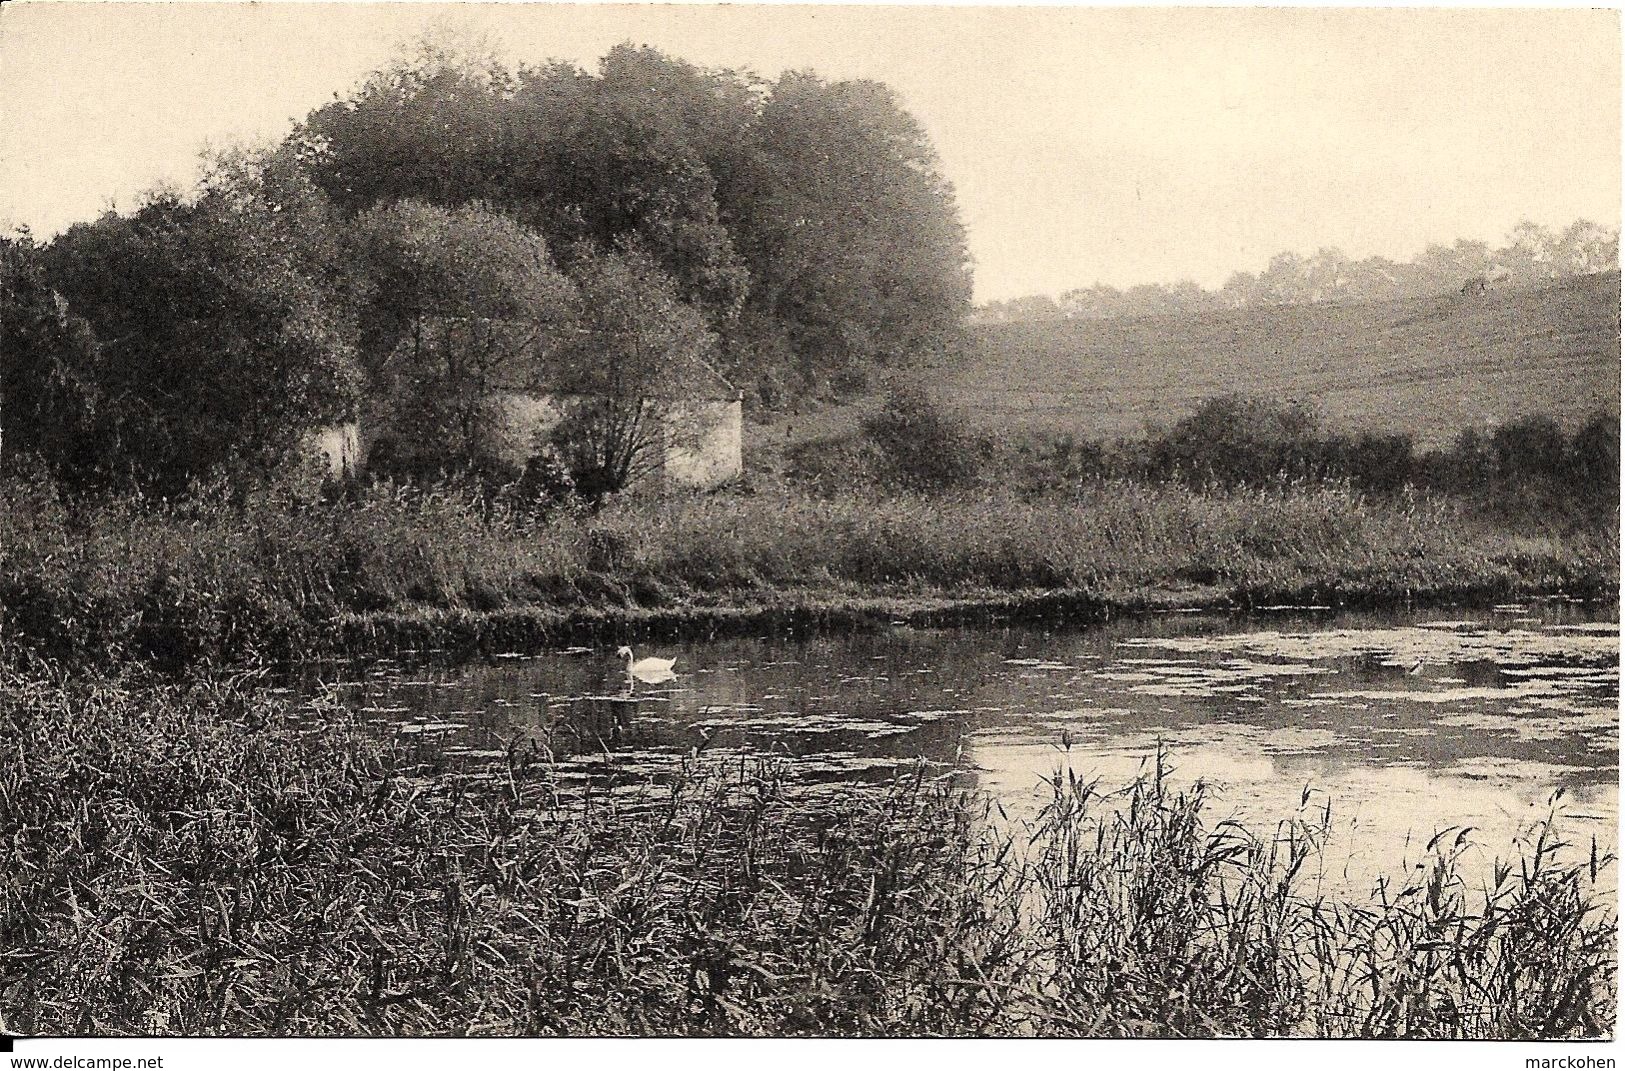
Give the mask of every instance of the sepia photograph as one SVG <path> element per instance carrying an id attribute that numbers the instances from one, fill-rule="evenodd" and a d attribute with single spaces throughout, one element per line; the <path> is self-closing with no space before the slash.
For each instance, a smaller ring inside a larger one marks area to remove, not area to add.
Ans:
<path id="1" fill-rule="evenodd" d="M 1619 8 L 0 1 L 0 1058 L 11 1068 L 355 1067 L 385 1060 L 399 1068 L 668 1059 L 799 1068 L 809 1046 L 715 1039 L 1027 1039 L 1017 1053 L 1186 1067 L 1216 1059 L 1420 1066 L 1614 1067 L 1612 1043 L 1618 1010 L 1621 31 Z M 1493 1048 L 1335 1045 L 1368 1040 L 1527 1043 Z M 629 1054 L 608 1039 L 713 1039 Z M 897 1062 L 865 1045 L 835 1060 Z"/>

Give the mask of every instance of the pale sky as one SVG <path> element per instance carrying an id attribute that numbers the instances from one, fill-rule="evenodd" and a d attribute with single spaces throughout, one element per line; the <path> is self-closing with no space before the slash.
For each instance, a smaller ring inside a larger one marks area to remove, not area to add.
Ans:
<path id="1" fill-rule="evenodd" d="M 43 236 L 133 198 L 159 180 L 190 181 L 202 145 L 277 139 L 306 112 L 350 88 L 426 25 L 449 23 L 487 34 L 510 61 L 571 60 L 589 68 L 618 41 L 648 44 L 699 65 L 745 68 L 771 78 L 785 68 L 810 68 L 829 78 L 870 77 L 890 84 L 931 135 L 957 193 L 976 267 L 978 301 L 1104 283 L 1170 282 L 1185 277 L 1216 287 L 1234 270 L 1258 270 L 1274 252 L 1336 246 L 1353 256 L 1411 257 L 1428 243 L 1466 237 L 1498 242 L 1521 217 L 1557 227 L 1582 216 L 1614 228 L 1620 224 L 1620 19 L 1618 10 L 682 6 L 507 4 L 116 4 L 13 1 L 0 6 L 0 226 L 28 225 Z"/>

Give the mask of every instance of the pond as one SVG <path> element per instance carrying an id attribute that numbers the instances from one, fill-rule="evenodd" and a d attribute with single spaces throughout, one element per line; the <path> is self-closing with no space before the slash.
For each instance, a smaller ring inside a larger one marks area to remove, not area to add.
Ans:
<path id="1" fill-rule="evenodd" d="M 1619 635 L 1616 608 L 1592 609 L 1561 601 L 1536 601 L 1481 611 L 1367 615 L 1298 608 L 1248 616 L 1166 614 L 1086 627 L 893 628 L 790 638 L 765 637 L 664 645 L 647 652 L 677 658 L 675 679 L 652 685 L 630 681 L 612 649 L 571 649 L 456 666 L 376 666 L 342 692 L 384 728 L 438 749 L 479 757 L 520 736 L 547 742 L 569 777 L 632 784 L 656 775 L 690 752 L 792 755 L 802 776 L 836 784 L 880 780 L 923 759 L 952 769 L 997 798 L 1016 819 L 1034 813 L 1045 797 L 1043 779 L 1064 765 L 1113 787 L 1130 780 L 1161 743 L 1184 781 L 1203 777 L 1219 790 L 1213 820 L 1234 816 L 1261 831 L 1303 806 L 1333 809 L 1336 881 L 1359 883 L 1417 854 L 1438 829 L 1470 825 L 1484 852 L 1509 849 L 1512 838 L 1558 799 L 1570 839 L 1610 851 L 1617 841 Z"/>

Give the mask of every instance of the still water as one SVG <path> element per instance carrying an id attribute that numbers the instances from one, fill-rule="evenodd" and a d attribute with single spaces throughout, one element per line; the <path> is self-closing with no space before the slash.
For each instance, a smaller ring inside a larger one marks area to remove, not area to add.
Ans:
<path id="1" fill-rule="evenodd" d="M 665 645 L 637 653 L 677 657 L 676 678 L 655 685 L 631 681 L 612 649 L 555 651 L 446 667 L 375 666 L 340 692 L 386 730 L 450 752 L 493 756 L 514 737 L 542 740 L 561 758 L 567 777 L 628 786 L 647 780 L 690 752 L 788 755 L 805 778 L 836 784 L 880 780 L 921 758 L 963 771 L 1016 817 L 1033 813 L 1044 799 L 1043 779 L 1064 765 L 1113 786 L 1132 778 L 1161 742 L 1184 780 L 1204 778 L 1219 790 L 1213 820 L 1234 816 L 1261 830 L 1304 805 L 1332 805 L 1340 877 L 1356 882 L 1409 858 L 1439 829 L 1470 825 L 1484 852 L 1505 851 L 1521 828 L 1545 814 L 1556 791 L 1570 839 L 1611 849 L 1617 841 L 1619 635 L 1616 608 L 1592 609 L 1550 600 L 1469 612 L 1363 615 L 1296 610 L 1247 617 L 1171 614 L 1074 629 L 905 627 L 798 638 L 764 637 Z"/>

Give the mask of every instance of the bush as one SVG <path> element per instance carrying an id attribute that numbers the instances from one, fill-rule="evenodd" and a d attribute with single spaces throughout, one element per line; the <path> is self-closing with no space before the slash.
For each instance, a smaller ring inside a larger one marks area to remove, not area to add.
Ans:
<path id="1" fill-rule="evenodd" d="M 1574 434 L 1569 443 L 1568 470 L 1576 490 L 1601 511 L 1617 513 L 1619 506 L 1620 476 L 1620 419 L 1617 413 L 1599 412 L 1592 415 Z"/>
<path id="2" fill-rule="evenodd" d="M 1498 426 L 1491 436 L 1490 445 L 1497 477 L 1510 481 L 1550 479 L 1562 476 L 1568 454 L 1567 442 L 1562 428 L 1550 416 L 1527 416 Z"/>
<path id="3" fill-rule="evenodd" d="M 507 490 L 506 498 L 520 511 L 542 518 L 559 507 L 565 506 L 575 500 L 577 492 L 576 482 L 569 467 L 558 451 L 550 445 L 543 444 L 528 459 L 521 477 Z"/>
<path id="4" fill-rule="evenodd" d="M 921 490 L 941 489 L 965 483 L 978 471 L 978 442 L 964 430 L 964 422 L 940 406 L 926 390 L 914 384 L 897 383 L 890 388 L 883 409 L 863 422 L 863 437 L 876 448 L 883 473 L 899 486 Z"/>
<path id="5" fill-rule="evenodd" d="M 1156 478 L 1178 479 L 1196 486 L 1264 486 L 1321 474 L 1320 451 L 1315 435 L 1318 420 L 1313 412 L 1299 403 L 1279 404 L 1269 400 L 1238 395 L 1228 395 L 1203 401 L 1195 411 L 1162 434 L 1150 437 L 1149 460 Z"/>

